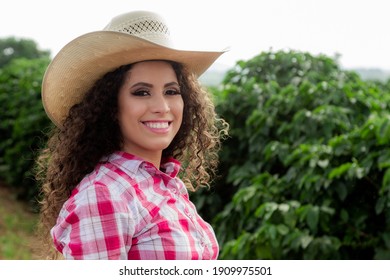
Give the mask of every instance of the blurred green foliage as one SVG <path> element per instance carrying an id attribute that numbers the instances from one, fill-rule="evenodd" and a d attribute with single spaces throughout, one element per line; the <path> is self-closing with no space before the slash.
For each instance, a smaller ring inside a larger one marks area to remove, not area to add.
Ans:
<path id="1" fill-rule="evenodd" d="M 231 138 L 224 142 L 221 158 L 221 177 L 213 190 L 214 194 L 204 193 L 194 198 L 203 211 L 217 216 L 211 220 L 220 242 L 222 259 L 390 259 L 390 100 L 389 84 L 362 81 L 356 73 L 341 70 L 335 60 L 322 55 L 318 56 L 297 52 L 270 52 L 263 53 L 247 61 L 239 61 L 235 67 L 227 73 L 221 89 L 215 91 L 217 98 L 217 111 L 231 126 Z"/>
<path id="2" fill-rule="evenodd" d="M 24 58 L 16 58 L 11 60 L 5 65 L 0 68 L 0 179 L 15 188 L 21 198 L 33 201 L 37 191 L 32 169 L 37 151 L 43 144 L 44 140 L 43 130 L 49 126 L 50 122 L 45 113 L 42 105 L 41 96 L 41 84 L 44 72 L 50 60 L 46 53 L 43 53 L 41 58 L 29 58 L 30 52 L 27 52 Z"/>

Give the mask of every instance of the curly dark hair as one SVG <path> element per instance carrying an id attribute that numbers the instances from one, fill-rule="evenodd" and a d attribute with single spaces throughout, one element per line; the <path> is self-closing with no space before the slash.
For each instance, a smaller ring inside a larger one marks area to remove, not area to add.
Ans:
<path id="1" fill-rule="evenodd" d="M 50 234 L 50 230 L 55 224 L 60 210 L 64 202 L 69 198 L 72 191 L 84 177 L 91 172 L 103 157 L 121 149 L 123 140 L 117 119 L 118 109 L 118 94 L 127 73 L 134 64 L 122 66 L 113 71 L 106 74 L 87 92 L 81 102 L 71 108 L 68 115 L 61 128 L 54 128 L 45 149 L 41 153 L 37 162 L 38 171 L 37 178 L 41 183 L 41 205 L 39 229 L 39 233 L 47 249 L 44 254 L 50 253 L 50 258 L 57 256 L 54 250 Z M 221 138 L 227 134 L 228 125 L 221 119 L 217 117 L 212 100 L 209 94 L 199 83 L 196 76 L 189 72 L 187 68 L 181 64 L 169 61 L 177 76 L 184 103 L 183 118 L 182 125 L 170 145 L 163 152 L 163 157 L 173 157 L 182 162 L 182 169 L 179 175 L 189 190 L 194 191 L 200 187 L 208 186 L 215 172 L 218 162 L 218 153 Z"/>

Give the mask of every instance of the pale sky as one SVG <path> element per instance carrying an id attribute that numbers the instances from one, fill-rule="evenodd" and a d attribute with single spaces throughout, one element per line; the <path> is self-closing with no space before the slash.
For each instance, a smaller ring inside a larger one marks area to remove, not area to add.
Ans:
<path id="1" fill-rule="evenodd" d="M 307 51 L 315 55 L 321 53 L 331 56 L 341 54 L 340 63 L 343 68 L 357 68 L 355 67 L 390 69 L 390 1 L 386 0 L 190 0 L 76 0 L 51 1 L 45 0 L 3 0 L 0 11 L 0 38 L 11 36 L 34 39 L 41 49 L 49 49 L 54 55 L 67 43 L 78 36 L 88 32 L 100 30 L 116 15 L 134 10 L 150 10 L 162 14 L 167 20 L 173 34 L 178 35 L 177 46 L 192 49 L 210 49 L 219 50 L 229 46 L 230 50 L 218 59 L 219 63 L 232 66 L 240 59 L 248 60 L 263 51 L 276 50 L 288 50 Z"/>

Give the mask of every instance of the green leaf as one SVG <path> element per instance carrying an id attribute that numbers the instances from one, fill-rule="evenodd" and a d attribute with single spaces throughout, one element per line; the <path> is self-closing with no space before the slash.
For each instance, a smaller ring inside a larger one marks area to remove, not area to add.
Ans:
<path id="1" fill-rule="evenodd" d="M 345 163 L 335 168 L 334 167 L 330 173 L 329 172 L 328 178 L 331 179 L 338 178 L 342 176 L 343 175 L 348 172 L 352 165 L 352 163 L 348 162 L 350 163 Z"/>
<path id="2" fill-rule="evenodd" d="M 381 169 L 389 168 L 390 166 L 390 150 L 388 149 L 381 151 L 381 153 L 378 159 L 378 167 Z"/>
<path id="3" fill-rule="evenodd" d="M 377 215 L 381 214 L 383 211 L 387 201 L 387 198 L 383 196 L 381 197 L 379 197 L 375 206 L 375 211 Z"/>
<path id="4" fill-rule="evenodd" d="M 288 234 L 290 230 L 289 229 L 286 225 L 282 224 L 278 224 L 280 225 L 277 225 L 277 229 L 278 233 L 282 235 L 286 235 Z"/>
<path id="5" fill-rule="evenodd" d="M 317 230 L 319 219 L 319 208 L 316 206 L 312 206 L 314 207 L 310 207 L 307 214 L 306 219 L 309 227 L 313 232 L 317 232 Z"/>
<path id="6" fill-rule="evenodd" d="M 383 119 L 381 124 L 378 128 L 377 126 L 376 134 L 378 141 L 379 144 L 385 144 L 390 142 L 390 121 L 388 118 L 384 118 L 386 119 Z"/>
<path id="7" fill-rule="evenodd" d="M 382 184 L 380 192 L 382 195 L 386 193 L 386 192 L 390 192 L 390 168 L 386 169 L 386 170 L 382 180 Z"/>
<path id="8" fill-rule="evenodd" d="M 349 215 L 347 211 L 344 209 L 343 208 L 340 212 L 340 216 L 342 221 L 344 222 L 342 223 L 347 223 L 349 219 Z"/>
<path id="9" fill-rule="evenodd" d="M 387 249 L 390 249 L 390 233 L 388 232 L 386 232 L 382 234 L 382 238 L 384 241 L 385 245 Z"/>
<path id="10" fill-rule="evenodd" d="M 313 241 L 313 237 L 308 235 L 305 235 L 301 237 L 300 240 L 301 247 L 304 249 L 306 249 L 310 244 Z"/>

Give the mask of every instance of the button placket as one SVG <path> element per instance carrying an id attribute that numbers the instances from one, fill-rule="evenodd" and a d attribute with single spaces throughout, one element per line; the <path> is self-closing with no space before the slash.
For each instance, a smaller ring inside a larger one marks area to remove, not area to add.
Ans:
<path id="1" fill-rule="evenodd" d="M 171 178 L 167 175 L 166 174 L 162 174 L 164 183 L 166 187 L 169 191 L 169 192 L 175 196 L 177 196 L 179 191 L 175 180 Z"/>
<path id="2" fill-rule="evenodd" d="M 191 220 L 194 226 L 198 236 L 198 241 L 202 249 L 202 251 L 206 250 L 206 247 L 208 247 L 208 244 L 206 240 L 205 235 L 203 230 L 198 223 L 195 216 L 192 212 L 192 211 L 187 208 L 185 208 L 184 212 L 187 217 Z"/>
<path id="3" fill-rule="evenodd" d="M 193 216 L 189 210 L 187 209 L 189 208 L 185 208 L 185 213 L 187 217 L 189 217 L 193 222 Z"/>
<path id="4" fill-rule="evenodd" d="M 209 245 L 207 237 L 205 236 L 205 232 L 199 223 L 197 219 L 196 210 L 192 209 L 181 195 L 180 194 L 178 200 L 180 200 L 182 205 L 184 206 L 183 212 L 186 217 L 190 220 L 193 226 L 196 233 L 196 237 L 199 248 L 201 250 L 202 254 L 205 254 L 208 250 Z M 177 184 L 173 184 L 171 185 L 175 185 Z"/>

